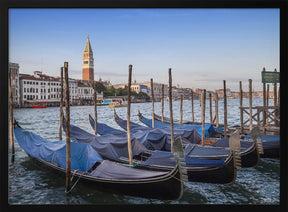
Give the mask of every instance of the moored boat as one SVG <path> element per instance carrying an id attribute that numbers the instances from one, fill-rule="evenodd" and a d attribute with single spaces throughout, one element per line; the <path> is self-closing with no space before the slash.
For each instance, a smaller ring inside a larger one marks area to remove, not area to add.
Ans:
<path id="1" fill-rule="evenodd" d="M 201 141 L 201 136 L 197 133 L 203 128 L 198 126 L 190 129 L 188 128 L 181 129 L 180 127 L 174 129 L 174 137 L 175 133 L 179 136 L 184 140 L 185 139 L 186 148 L 189 148 L 189 143 L 193 143 L 204 149 L 208 147 L 215 150 L 214 154 L 216 154 L 217 150 L 222 149 L 229 149 L 230 147 L 229 142 L 229 138 L 225 139 L 225 138 L 218 139 L 214 138 L 213 142 L 209 145 L 204 145 L 205 146 L 200 145 Z M 242 143 L 239 136 L 240 151 L 241 165 L 243 168 L 256 166 L 259 160 L 259 149 L 256 142 Z M 156 128 L 154 129 L 148 126 L 146 127 L 130 121 L 130 125 L 131 131 L 135 133 L 140 130 L 144 132 L 144 130 L 153 132 L 157 131 L 158 135 L 162 134 L 166 134 L 170 135 L 171 129 L 170 131 L 170 126 L 162 127 L 155 125 Z M 114 115 L 114 119 L 119 126 L 126 130 L 126 120 L 121 119 L 115 112 Z M 143 122 L 148 123 L 152 123 L 152 119 L 147 119 L 142 115 L 138 117 Z M 206 125 L 206 130 L 209 131 L 215 129 L 210 125 Z M 210 142 L 212 138 L 207 139 L 206 137 L 205 144 Z M 213 155 L 212 151 L 209 152 Z"/>
<path id="2" fill-rule="evenodd" d="M 32 108 L 46 108 L 47 106 L 47 102 L 36 102 L 38 103 L 32 102 Z"/>
<path id="3" fill-rule="evenodd" d="M 228 184 L 233 183 L 236 177 L 237 171 L 235 164 L 235 157 L 230 150 L 209 148 L 203 148 L 198 145 L 190 144 L 184 151 L 185 156 L 183 162 L 186 164 L 182 166 L 187 170 L 188 181 L 199 182 L 223 184 Z M 120 161 L 126 163 L 128 162 L 127 141 L 127 133 L 113 128 L 102 123 L 97 122 L 97 131 L 103 135 L 99 136 L 93 135 L 73 125 L 70 125 L 70 136 L 78 142 L 86 142 L 91 144 L 99 153 L 103 157 L 107 157 L 111 160 Z M 133 157 L 138 168 L 142 168 L 166 170 L 170 170 L 174 165 L 169 158 L 171 158 L 172 152 L 152 149 L 148 149 L 147 146 L 156 148 L 160 146 L 165 146 L 165 142 L 170 141 L 167 135 L 159 135 L 148 132 L 139 132 L 135 134 L 131 131 L 131 142 Z M 94 130 L 95 123 L 93 119 L 89 114 L 90 123 Z M 181 137 L 178 137 L 174 140 L 181 139 Z M 214 154 L 210 154 L 212 150 Z"/>
<path id="4" fill-rule="evenodd" d="M 263 153 L 259 155 L 262 158 L 279 158 L 280 156 L 280 135 L 279 135 L 260 134 L 261 137 L 263 149 Z M 183 121 L 181 126 L 179 120 L 174 120 L 173 123 L 176 127 L 177 128 L 182 128 L 180 127 L 184 125 L 184 129 L 185 128 L 190 125 L 191 126 L 193 126 L 194 124 L 198 125 L 202 125 L 201 124 L 200 122 L 193 122 L 185 120 Z M 249 146 L 253 141 L 251 134 L 252 133 L 248 133 L 248 134 L 243 136 L 241 140 L 241 145 L 244 146 Z M 139 118 L 145 125 L 150 126 L 151 126 L 152 120 L 145 120 L 145 118 L 141 118 L 141 114 L 139 111 Z M 160 126 L 164 126 L 168 124 L 170 125 L 170 119 L 166 117 L 163 117 L 163 120 L 164 124 Z M 159 122 L 162 122 L 161 116 L 154 114 L 154 119 L 157 120 L 157 124 L 159 124 Z M 222 130 L 223 125 L 219 125 L 220 129 L 216 129 L 214 124 L 213 125 L 216 130 L 218 133 L 216 134 L 219 134 Z M 214 134 L 215 136 L 214 130 L 210 130 L 209 134 Z M 214 146 L 219 145 L 220 141 L 216 144 L 212 146 Z M 226 143 L 226 148 L 227 146 L 227 141 L 223 142 Z M 223 144 L 220 145 L 223 146 Z"/>
<path id="5" fill-rule="evenodd" d="M 80 181 L 88 183 L 98 189 L 127 195 L 168 200 L 173 200 L 181 198 L 183 191 L 183 183 L 181 179 L 181 175 L 179 165 L 179 161 L 176 156 L 176 163 L 172 170 L 168 171 L 158 171 L 137 169 L 107 160 L 103 160 L 101 156 L 88 144 L 82 143 L 71 142 L 71 175 L 78 177 Z M 51 142 L 35 134 L 20 127 L 19 124 L 14 124 L 14 134 L 16 139 L 21 147 L 30 157 L 38 162 L 42 165 L 63 174 L 66 173 L 66 141 L 57 141 Z"/>
<path id="6" fill-rule="evenodd" d="M 113 101 L 112 103 L 107 106 L 110 107 L 115 107 L 113 108 L 118 107 L 125 107 L 128 105 L 124 103 L 119 101 Z"/>

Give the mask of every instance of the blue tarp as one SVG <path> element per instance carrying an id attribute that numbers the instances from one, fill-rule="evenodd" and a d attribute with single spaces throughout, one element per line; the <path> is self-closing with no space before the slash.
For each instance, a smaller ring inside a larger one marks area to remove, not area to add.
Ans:
<path id="1" fill-rule="evenodd" d="M 70 134 L 71 138 L 78 142 L 83 142 L 88 143 L 103 157 L 109 159 L 117 160 L 121 158 L 121 157 L 128 158 L 128 154 L 127 139 L 126 133 L 121 135 L 108 134 L 100 136 L 96 136 L 85 131 L 74 125 L 70 125 Z M 231 151 L 226 151 L 219 150 L 215 151 L 213 155 L 222 155 L 227 152 L 227 155 L 220 159 L 215 159 L 197 158 L 193 157 L 195 151 L 196 155 L 202 154 L 205 156 L 211 156 L 211 152 L 199 151 L 202 147 L 197 147 L 184 158 L 187 159 L 187 167 L 223 167 L 226 157 Z M 158 151 L 153 151 L 151 156 L 148 160 L 140 162 L 143 165 L 157 165 L 162 166 L 171 167 L 175 166 L 174 156 L 172 152 Z M 149 150 L 131 135 L 132 149 L 132 154 L 133 156 L 137 155 L 142 152 L 146 152 Z"/>
<path id="2" fill-rule="evenodd" d="M 41 159 L 45 161 L 50 162 L 56 165 L 58 165 L 64 169 L 66 169 L 66 141 L 56 141 L 52 142 L 45 139 L 29 131 L 23 129 L 19 127 L 13 130 L 15 137 L 22 149 L 34 158 Z M 71 142 L 70 146 L 71 156 L 71 169 L 79 170 L 83 171 L 87 171 L 98 161 L 103 160 L 101 156 L 88 144 L 82 143 L 77 143 Z"/>
<path id="3" fill-rule="evenodd" d="M 202 133 L 202 125 L 196 124 L 185 124 L 181 125 L 177 124 L 174 124 L 174 130 L 180 129 L 183 130 L 196 130 L 200 135 L 201 137 Z M 156 120 L 154 120 L 154 128 L 167 128 L 168 132 L 170 129 L 170 124 Z M 216 132 L 216 131 L 212 124 L 205 124 L 204 127 L 204 135 L 205 137 L 209 137 L 209 133 L 208 131 L 212 132 Z M 152 127 L 152 119 L 150 119 L 146 118 L 141 115 L 140 114 L 139 119 L 140 121 L 149 127 Z"/>
<path id="4" fill-rule="evenodd" d="M 129 157 L 128 153 L 127 140 L 128 142 L 126 133 L 121 135 L 108 134 L 101 136 L 96 136 L 87 132 L 80 128 L 76 126 L 70 124 L 70 137 L 77 142 L 85 143 L 89 143 L 96 151 L 100 153 L 103 158 L 108 158 L 112 160 L 118 160 L 121 158 L 119 157 L 124 157 L 128 158 Z M 132 137 L 131 139 L 131 143 L 132 155 L 138 155 L 139 153 L 147 151 L 148 149 L 136 139 Z M 65 132 L 65 122 L 61 123 Z"/>
<path id="5" fill-rule="evenodd" d="M 269 135 L 261 134 L 262 144 L 262 145 L 264 149 L 268 148 L 266 149 L 275 148 L 280 148 L 280 135 Z M 250 133 L 246 135 L 244 139 L 252 139 L 251 133 Z"/>
<path id="6" fill-rule="evenodd" d="M 185 158 L 186 167 L 223 167 L 226 158 L 215 159 L 199 158 L 191 157 L 186 155 Z M 169 152 L 159 151 L 156 150 L 152 156 L 147 160 L 142 163 L 145 165 L 152 165 L 168 166 L 172 166 L 174 165 L 173 158 L 173 153 Z"/>
<path id="7" fill-rule="evenodd" d="M 163 137 L 163 140 L 165 137 L 165 142 L 163 148 L 163 150 L 170 151 L 171 149 L 171 132 L 170 128 L 167 127 L 163 128 L 153 128 L 141 125 L 130 121 L 130 128 L 131 134 L 135 135 L 140 142 L 144 144 L 147 148 L 147 145 L 155 145 L 156 141 L 159 141 L 159 137 Z M 199 143 L 201 140 L 201 136 L 196 132 L 197 131 L 192 129 L 188 130 L 179 129 L 175 129 L 174 132 L 174 139 L 175 139 L 180 136 L 182 139 L 183 143 L 187 144 L 188 143 Z M 115 118 L 116 123 L 121 127 L 126 130 L 127 130 L 127 120 L 124 120 L 117 116 Z M 141 138 L 140 139 L 140 135 L 145 135 L 145 137 Z M 159 151 L 159 148 L 154 148 Z M 148 140 L 146 139 L 149 138 Z"/>
<path id="8" fill-rule="evenodd" d="M 158 142 L 156 138 L 161 135 L 161 136 L 165 135 L 166 137 L 166 143 L 167 149 L 169 148 L 170 150 L 170 146 L 167 144 L 171 145 L 170 141 L 170 136 L 166 134 L 165 134 L 163 129 L 154 129 L 147 127 L 139 125 L 138 124 L 137 128 L 136 132 L 131 133 L 131 137 L 134 138 L 141 139 L 139 140 L 147 149 L 147 140 L 145 140 L 146 136 L 149 135 L 152 139 L 148 142 L 152 143 L 156 143 L 153 147 L 157 147 L 157 141 Z M 186 148 L 188 148 L 192 147 L 193 151 L 189 151 L 189 154 L 185 154 L 193 157 L 194 155 L 206 157 L 213 156 L 221 156 L 226 155 L 226 156 L 230 154 L 230 150 L 226 150 L 221 148 L 215 148 L 207 146 L 201 147 L 203 146 L 196 145 L 193 143 L 186 143 Z M 124 125 L 125 126 L 126 121 L 121 119 L 117 116 L 115 120 L 120 126 Z M 192 130 L 194 132 L 190 135 L 195 136 L 201 140 L 198 133 L 197 132 Z M 106 134 L 107 137 L 111 136 L 112 140 L 114 135 L 112 134 Z M 117 138 L 119 138 L 126 135 L 126 132 L 125 135 L 116 135 Z M 91 118 L 89 122 L 93 124 L 94 122 L 93 118 Z M 144 130 L 139 130 L 140 126 L 144 128 Z M 153 150 L 162 150 L 160 149 L 156 149 L 156 148 Z M 182 131 L 184 130 L 179 130 Z M 153 133 L 150 132 L 152 131 Z M 98 135 L 97 138 L 99 137 Z M 168 150 L 163 150 L 166 151 Z"/>
<path id="9" fill-rule="evenodd" d="M 99 135 L 112 134 L 116 135 L 118 134 L 122 135 L 120 134 L 126 134 L 126 132 L 113 128 L 105 124 L 98 122 L 97 123 L 97 132 Z M 92 128 L 95 129 L 95 123 L 93 118 L 89 115 L 89 121 Z"/>

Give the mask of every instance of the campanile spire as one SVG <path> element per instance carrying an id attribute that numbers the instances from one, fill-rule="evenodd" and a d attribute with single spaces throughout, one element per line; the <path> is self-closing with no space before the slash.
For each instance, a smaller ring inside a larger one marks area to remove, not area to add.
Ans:
<path id="1" fill-rule="evenodd" d="M 89 38 L 89 35 L 88 35 L 86 43 L 83 54 L 83 57 L 82 62 L 83 60 L 82 67 L 82 80 L 90 81 L 94 81 L 94 62 L 93 53 Z"/>

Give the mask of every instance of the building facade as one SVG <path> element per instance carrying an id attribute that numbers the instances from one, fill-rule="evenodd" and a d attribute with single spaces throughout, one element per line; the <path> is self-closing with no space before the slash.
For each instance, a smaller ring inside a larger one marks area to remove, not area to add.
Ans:
<path id="1" fill-rule="evenodd" d="M 24 106 L 28 106 L 33 103 L 40 102 L 46 102 L 51 104 L 56 103 L 60 101 L 60 82 L 59 78 L 57 78 L 42 74 L 42 72 L 38 71 L 34 71 L 34 75 L 20 74 L 20 83 L 21 105 Z"/>
<path id="2" fill-rule="evenodd" d="M 145 85 L 144 85 L 137 83 L 132 83 L 131 86 L 131 91 L 135 91 L 138 95 L 140 92 L 147 93 L 145 94 L 149 95 L 149 88 Z"/>
<path id="3" fill-rule="evenodd" d="M 153 88 L 154 100 L 157 101 L 161 101 L 162 97 L 162 86 L 163 84 L 161 83 L 159 83 L 153 82 Z M 143 82 L 145 83 L 140 83 L 138 84 L 144 85 L 148 87 L 149 94 L 148 92 L 148 94 L 151 98 L 151 82 Z M 164 94 L 164 98 L 168 97 L 168 85 L 164 84 Z"/>
<path id="4" fill-rule="evenodd" d="M 20 102 L 21 106 L 25 107 L 29 107 L 33 103 L 43 102 L 47 102 L 48 106 L 53 105 L 59 105 L 60 101 L 60 93 L 61 83 L 59 77 L 54 77 L 42 74 L 43 73 L 39 71 L 35 71 L 33 75 L 24 74 L 20 74 L 20 84 L 19 88 L 20 92 Z M 93 100 L 94 96 L 94 91 L 87 81 L 76 80 L 69 78 L 69 99 L 71 105 L 76 105 L 86 100 Z M 97 94 L 97 99 L 103 99 L 103 92 Z M 65 97 L 65 92 L 63 92 L 63 97 Z M 63 89 L 65 89 L 65 82 L 64 84 Z"/>

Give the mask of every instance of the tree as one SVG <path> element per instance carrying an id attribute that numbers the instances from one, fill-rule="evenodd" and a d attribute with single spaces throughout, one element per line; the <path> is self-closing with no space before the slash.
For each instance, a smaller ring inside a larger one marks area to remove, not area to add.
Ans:
<path id="1" fill-rule="evenodd" d="M 104 97 L 111 96 L 115 96 L 116 92 L 116 89 L 112 86 L 107 89 L 106 87 L 106 90 L 103 91 L 103 95 Z"/>

